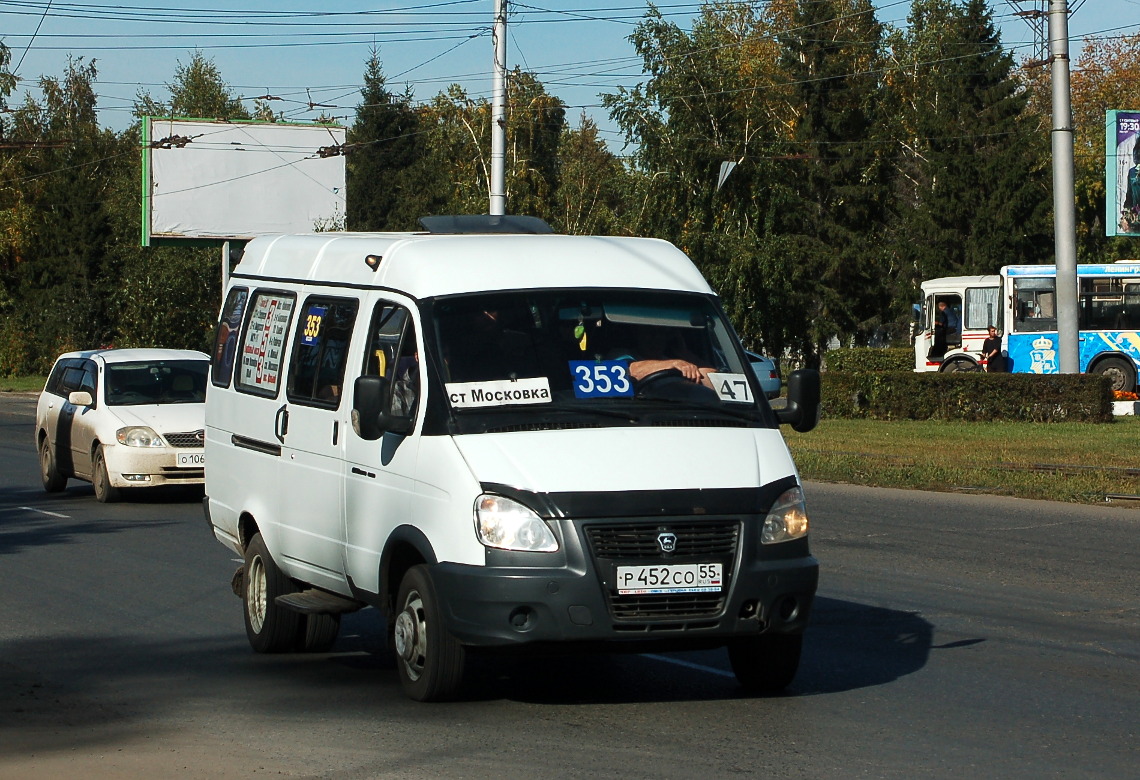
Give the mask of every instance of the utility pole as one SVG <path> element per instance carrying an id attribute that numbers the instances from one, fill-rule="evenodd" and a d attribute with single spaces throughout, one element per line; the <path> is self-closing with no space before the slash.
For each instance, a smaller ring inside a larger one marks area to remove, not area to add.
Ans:
<path id="1" fill-rule="evenodd" d="M 506 32 L 507 0 L 495 0 L 495 15 L 493 31 L 494 53 L 494 63 L 492 93 L 491 162 L 489 215 L 504 215 L 506 211 L 505 178 L 506 118 Z"/>
<path id="2" fill-rule="evenodd" d="M 1058 341 L 1058 360 L 1060 373 L 1079 374 L 1078 288 L 1076 254 L 1074 188 L 1074 150 L 1070 90 L 1068 15 L 1068 0 L 1049 0 L 1049 34 L 1052 92 L 1052 125 L 1051 142 L 1053 162 L 1053 187 Z"/>

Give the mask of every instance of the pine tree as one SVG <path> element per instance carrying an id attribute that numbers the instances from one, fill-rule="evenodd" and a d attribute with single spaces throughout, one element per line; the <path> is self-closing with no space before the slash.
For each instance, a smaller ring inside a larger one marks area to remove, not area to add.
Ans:
<path id="1" fill-rule="evenodd" d="M 397 96 L 388 90 L 378 51 L 374 49 L 366 63 L 362 101 L 357 107 L 355 120 L 348 133 L 349 155 L 347 161 L 347 225 L 349 229 L 367 231 L 413 229 L 401 204 L 413 187 L 407 172 L 423 154 L 423 144 L 418 117 L 411 104 L 412 96 L 409 90 Z"/>

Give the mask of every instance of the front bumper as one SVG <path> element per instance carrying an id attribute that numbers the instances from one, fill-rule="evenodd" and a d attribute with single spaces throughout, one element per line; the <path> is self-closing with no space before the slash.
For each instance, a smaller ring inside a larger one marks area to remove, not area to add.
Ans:
<path id="1" fill-rule="evenodd" d="M 766 632 L 799 633 L 806 627 L 818 581 L 818 561 L 808 553 L 807 538 L 778 545 L 760 546 L 758 536 L 759 523 L 753 518 L 740 519 L 737 547 L 730 557 L 707 556 L 707 560 L 723 560 L 726 574 L 724 590 L 711 599 L 662 596 L 641 597 L 633 604 L 619 596 L 613 585 L 615 567 L 636 562 L 625 557 L 601 557 L 580 524 L 566 519 L 559 521 L 565 549 L 544 567 L 539 554 L 488 553 L 488 567 L 444 563 L 433 566 L 432 574 L 448 631 L 465 645 L 491 648 L 550 643 L 652 644 L 659 649 L 722 645 L 731 639 Z M 653 523 L 669 527 L 670 519 L 656 518 Z M 668 562 L 681 563 L 698 561 L 668 558 Z"/>
<path id="2" fill-rule="evenodd" d="M 204 468 L 187 468 L 177 466 L 177 455 L 202 455 L 203 450 L 194 448 L 145 448 L 120 446 L 104 447 L 109 480 L 112 486 L 119 488 L 134 488 L 176 484 L 181 485 L 204 484 Z"/>

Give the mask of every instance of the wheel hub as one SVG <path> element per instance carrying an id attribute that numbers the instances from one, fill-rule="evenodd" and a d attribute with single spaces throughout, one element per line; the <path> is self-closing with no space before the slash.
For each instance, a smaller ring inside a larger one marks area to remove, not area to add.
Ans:
<path id="1" fill-rule="evenodd" d="M 415 635 L 415 622 L 408 610 L 404 610 L 397 617 L 394 629 L 394 638 L 395 648 L 400 657 L 406 661 L 410 661 L 413 656 L 416 642 Z"/>

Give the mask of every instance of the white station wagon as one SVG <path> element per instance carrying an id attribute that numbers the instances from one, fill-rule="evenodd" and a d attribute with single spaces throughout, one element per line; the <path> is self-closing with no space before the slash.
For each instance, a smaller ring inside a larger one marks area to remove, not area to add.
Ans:
<path id="1" fill-rule="evenodd" d="M 91 482 L 100 503 L 119 499 L 121 490 L 171 484 L 202 484 L 204 480 L 204 413 L 210 358 L 198 351 L 159 349 L 110 349 L 66 353 L 59 357 L 38 400 L 35 432 L 44 489 L 49 492 L 63 491 L 69 477 Z"/>

